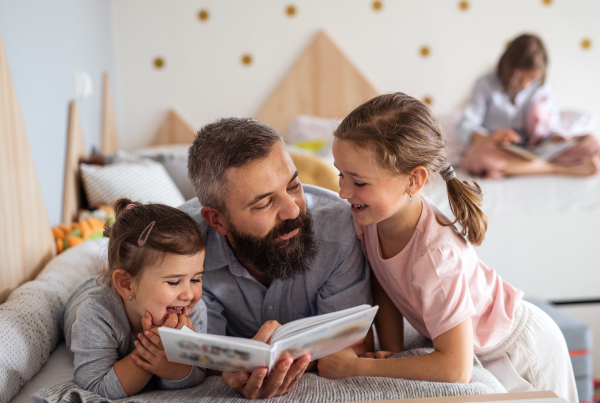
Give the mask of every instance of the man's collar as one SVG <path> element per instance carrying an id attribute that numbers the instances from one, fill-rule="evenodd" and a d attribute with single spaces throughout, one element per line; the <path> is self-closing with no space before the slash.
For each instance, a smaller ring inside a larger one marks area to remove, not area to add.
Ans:
<path id="1" fill-rule="evenodd" d="M 206 245 L 208 245 L 206 253 L 205 265 L 205 271 L 208 272 L 218 270 L 227 266 L 232 274 L 237 276 L 251 279 L 257 282 L 238 261 L 234 254 L 226 237 L 220 235 L 214 230 L 211 227 L 206 233 Z"/>

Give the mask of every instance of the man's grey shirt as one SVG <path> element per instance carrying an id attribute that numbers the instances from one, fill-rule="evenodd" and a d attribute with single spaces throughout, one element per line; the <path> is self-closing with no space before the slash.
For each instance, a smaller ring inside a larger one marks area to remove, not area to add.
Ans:
<path id="1" fill-rule="evenodd" d="M 256 280 L 236 259 L 226 237 L 220 235 L 200 216 L 201 205 L 196 197 L 179 208 L 191 215 L 201 226 L 206 247 L 205 272 L 203 279 L 203 299 L 208 309 L 208 333 L 252 338 L 266 321 L 275 320 L 282 324 L 306 317 L 332 312 L 372 302 L 368 265 L 355 232 L 350 205 L 333 192 L 315 186 L 303 185 L 307 207 L 312 217 L 315 240 L 318 246 L 318 253 L 307 271 L 289 280 L 274 279 L 268 289 Z"/>

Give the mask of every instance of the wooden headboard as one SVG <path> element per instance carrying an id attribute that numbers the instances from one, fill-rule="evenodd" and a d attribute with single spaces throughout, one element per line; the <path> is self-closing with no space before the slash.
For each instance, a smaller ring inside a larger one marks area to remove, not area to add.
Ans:
<path id="1" fill-rule="evenodd" d="M 0 303 L 4 302 L 11 291 L 23 283 L 33 278 L 38 272 L 56 253 L 56 248 L 30 148 L 1 38 L 0 39 L 0 145 L 0 214 L 2 221 L 0 228 Z"/>
<path id="2" fill-rule="evenodd" d="M 345 56 L 325 33 L 321 31 L 289 72 L 257 115 L 257 119 L 273 127 L 280 132 L 285 140 L 290 123 L 296 116 L 302 114 L 330 118 L 343 118 L 356 107 L 362 103 L 380 94 Z"/>

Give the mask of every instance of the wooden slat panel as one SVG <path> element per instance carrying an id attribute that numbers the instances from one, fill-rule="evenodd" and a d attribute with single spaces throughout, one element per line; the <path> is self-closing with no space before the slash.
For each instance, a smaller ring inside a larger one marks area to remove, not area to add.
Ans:
<path id="1" fill-rule="evenodd" d="M 62 222 L 69 225 L 75 220 L 81 206 L 80 187 L 79 161 L 86 157 L 82 127 L 76 101 L 71 101 L 69 109 L 69 123 L 67 139 L 67 147 L 65 163 L 65 175 L 64 180 L 63 199 Z"/>
<path id="2" fill-rule="evenodd" d="M 106 72 L 103 76 L 103 90 L 102 113 L 102 127 L 101 131 L 102 147 L 101 151 L 103 155 L 114 155 L 119 146 L 118 134 L 116 120 L 116 116 L 112 92 L 110 85 L 108 74 Z"/>
<path id="3" fill-rule="evenodd" d="M 336 46 L 324 32 L 320 32 L 257 115 L 257 119 L 270 125 L 280 132 L 285 139 L 290 124 L 294 117 L 300 114 L 310 115 L 328 118 L 343 118 L 357 106 L 380 93 L 369 83 Z"/>
<path id="4" fill-rule="evenodd" d="M 196 132 L 189 123 L 174 110 L 170 110 L 155 136 L 151 144 L 152 145 L 187 144 L 192 144 L 196 136 Z"/>
<path id="5" fill-rule="evenodd" d="M 24 282 L 32 279 L 49 259 L 55 255 L 55 246 L 45 205 L 35 168 L 9 68 L 1 38 L 0 39 L 0 216 L 2 220 L 0 227 L 0 303 L 5 301 L 11 291 Z"/>

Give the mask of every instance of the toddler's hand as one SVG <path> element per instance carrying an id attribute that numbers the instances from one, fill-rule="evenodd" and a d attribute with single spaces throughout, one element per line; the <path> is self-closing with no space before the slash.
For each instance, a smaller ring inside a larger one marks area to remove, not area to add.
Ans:
<path id="1" fill-rule="evenodd" d="M 133 354 L 132 356 L 136 364 L 141 368 L 164 379 L 176 381 L 185 378 L 190 372 L 191 366 L 168 361 L 159 336 L 149 330 L 142 334 L 138 334 L 138 340 L 135 341 L 136 351 L 138 355 Z"/>

